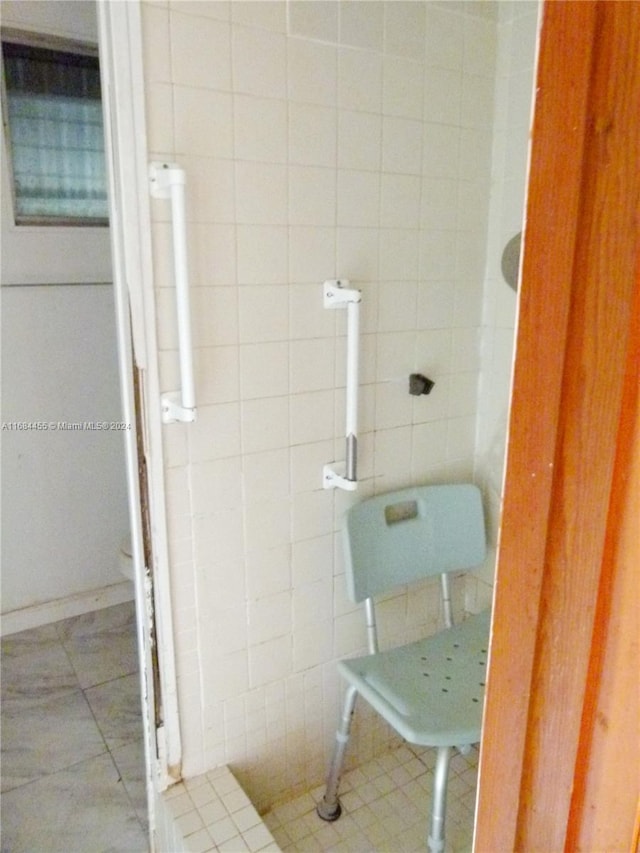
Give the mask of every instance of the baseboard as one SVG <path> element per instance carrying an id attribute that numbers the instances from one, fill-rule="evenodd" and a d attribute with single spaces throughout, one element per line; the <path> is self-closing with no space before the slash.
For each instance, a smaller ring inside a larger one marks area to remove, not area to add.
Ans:
<path id="1" fill-rule="evenodd" d="M 29 629 L 52 623 L 68 618 L 129 601 L 134 598 L 134 587 L 132 582 L 125 580 L 108 586 L 48 602 L 3 613 L 0 618 L 0 636 L 5 636 Z"/>

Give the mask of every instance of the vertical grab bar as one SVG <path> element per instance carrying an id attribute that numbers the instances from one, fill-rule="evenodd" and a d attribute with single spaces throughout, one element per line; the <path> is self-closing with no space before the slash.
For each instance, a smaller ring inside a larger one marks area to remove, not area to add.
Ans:
<path id="1" fill-rule="evenodd" d="M 346 423 L 345 427 L 346 445 L 346 478 L 350 481 L 357 481 L 357 436 L 358 426 L 357 422 L 358 408 L 359 336 L 359 313 L 361 294 L 356 290 L 351 292 L 357 295 L 357 301 L 347 301 L 347 351 L 346 374 Z"/>
<path id="2" fill-rule="evenodd" d="M 196 413 L 192 353 L 192 346 L 186 235 L 185 198 L 184 192 L 185 182 L 185 172 L 174 163 L 152 162 L 149 169 L 150 192 L 153 198 L 170 198 L 172 223 L 174 271 L 181 391 L 164 393 L 161 399 L 163 423 L 169 423 L 177 421 L 192 422 L 196 420 Z"/>
<path id="3" fill-rule="evenodd" d="M 324 282 L 324 307 L 330 309 L 347 308 L 347 344 L 346 391 L 345 455 L 344 475 L 336 471 L 333 465 L 324 465 L 323 470 L 323 485 L 324 489 L 337 488 L 352 491 L 357 488 L 357 440 L 359 345 L 359 313 L 361 298 L 361 291 L 349 288 L 349 280 L 330 280 Z"/>

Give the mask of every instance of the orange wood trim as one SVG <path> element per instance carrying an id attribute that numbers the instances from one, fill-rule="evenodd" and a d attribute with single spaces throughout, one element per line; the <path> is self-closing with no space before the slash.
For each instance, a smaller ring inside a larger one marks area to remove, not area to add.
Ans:
<path id="1" fill-rule="evenodd" d="M 637 568 L 640 563 L 640 540 L 638 528 L 640 521 L 640 264 L 637 273 L 613 481 L 591 650 L 566 845 L 566 850 L 625 849 L 629 847 L 640 789 L 640 687 L 638 677 L 640 672 L 639 621 L 636 607 L 640 586 Z M 594 767 L 596 757 L 601 766 Z"/>
<path id="2" fill-rule="evenodd" d="M 495 594 L 491 654 L 482 746 L 475 851 L 518 850 L 561 851 L 565 846 L 604 545 L 623 387 L 638 242 L 640 135 L 640 4 L 611 2 L 552 2 L 545 5 L 540 54 L 517 345 L 502 526 Z"/>
<path id="3" fill-rule="evenodd" d="M 538 63 L 537 89 L 518 322 L 517 354 L 514 369 L 505 488 L 494 599 L 491 647 L 480 763 L 475 850 L 484 853 L 514 849 L 525 738 L 553 474 L 564 365 L 564 349 L 571 294 L 565 283 L 571 280 L 576 240 L 576 225 L 580 196 L 587 99 L 595 18 L 593 5 L 587 2 L 574 10 L 569 3 L 545 4 Z"/>

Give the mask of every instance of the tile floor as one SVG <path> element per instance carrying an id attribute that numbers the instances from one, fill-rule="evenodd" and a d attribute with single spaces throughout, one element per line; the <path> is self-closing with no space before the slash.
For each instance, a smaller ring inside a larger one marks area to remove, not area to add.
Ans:
<path id="1" fill-rule="evenodd" d="M 170 788 L 164 795 L 165 805 L 172 819 L 175 837 L 179 837 L 180 842 L 165 844 L 162 851 L 187 851 L 191 853 L 281 853 L 280 849 L 256 810 L 228 767 L 221 767 L 196 777 L 186 780 Z"/>
<path id="2" fill-rule="evenodd" d="M 130 602 L 8 636 L 2 639 L 2 730 L 1 771 L 2 853 L 111 853 L 147 851 L 146 802 L 134 606 Z"/>
<path id="3" fill-rule="evenodd" d="M 323 785 L 309 793 L 275 808 L 263 816 L 263 820 L 284 853 L 311 853 L 315 851 L 352 853 L 424 853 L 431 803 L 435 751 L 404 745 L 343 775 L 340 791 L 343 814 L 338 821 L 331 823 L 322 822 L 316 815 L 315 806 L 324 793 Z M 449 781 L 446 826 L 446 853 L 457 853 L 471 850 L 472 841 L 478 756 L 477 750 L 473 748 L 467 756 L 457 754 L 452 758 Z"/>
<path id="4" fill-rule="evenodd" d="M 135 643 L 135 616 L 132 602 L 9 636 L 2 641 L 2 853 L 143 853 L 148 850 L 146 831 L 146 799 Z M 213 837 L 206 813 L 187 841 L 189 850 L 275 850 L 277 845 L 286 853 L 321 851 L 352 853 L 425 853 L 435 751 L 403 745 L 344 775 L 341 786 L 342 818 L 335 823 L 325 823 L 316 816 L 315 805 L 323 793 L 323 785 L 264 814 L 264 829 L 252 825 L 229 840 Z M 468 756 L 456 755 L 452 760 L 447 813 L 447 853 L 471 850 L 478 753 L 474 749 Z M 209 775 L 183 783 L 199 814 L 203 813 L 202 796 L 204 780 L 211 787 L 217 779 Z M 242 817 L 252 807 L 242 800 Z M 224 821 L 217 815 L 216 833 Z M 209 841 L 203 847 L 203 826 Z"/>

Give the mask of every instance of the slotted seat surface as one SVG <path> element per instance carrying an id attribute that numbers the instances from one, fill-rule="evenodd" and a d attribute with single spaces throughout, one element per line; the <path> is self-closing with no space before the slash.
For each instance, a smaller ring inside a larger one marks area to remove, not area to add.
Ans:
<path id="1" fill-rule="evenodd" d="M 480 741 L 489 629 L 489 611 L 471 617 L 460 624 L 414 643 L 380 653 L 342 661 L 337 665 L 341 674 L 407 741 L 418 745 L 429 746 L 466 745 Z"/>

